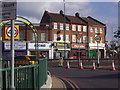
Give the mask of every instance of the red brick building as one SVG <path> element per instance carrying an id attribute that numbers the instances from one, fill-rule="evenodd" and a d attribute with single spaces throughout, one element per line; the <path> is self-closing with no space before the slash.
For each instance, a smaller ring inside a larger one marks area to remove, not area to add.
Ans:
<path id="1" fill-rule="evenodd" d="M 96 37 L 97 33 L 100 33 L 101 39 L 101 43 L 103 43 L 98 45 L 102 45 L 101 52 L 99 53 L 103 55 L 100 56 L 103 56 L 104 54 L 104 46 L 106 31 L 106 25 L 95 19 L 89 16 L 86 18 L 80 17 L 79 13 L 76 13 L 75 16 L 65 15 L 64 14 L 62 10 L 58 13 L 51 13 L 47 11 L 44 12 L 42 19 L 40 23 L 40 27 L 46 27 L 46 25 L 48 29 L 47 31 L 48 37 L 48 41 L 52 41 L 54 44 L 53 50 L 51 50 L 55 53 L 53 54 L 54 58 L 58 58 L 65 55 L 65 58 L 78 58 L 80 53 L 81 58 L 84 58 L 88 56 L 93 54 L 94 53 L 88 50 L 95 50 L 96 52 L 96 47 L 91 47 L 96 43 L 94 39 Z M 78 40 L 79 34 L 81 34 L 81 36 L 80 40 Z M 58 37 L 60 37 L 60 40 L 57 40 Z M 80 48 L 80 52 L 79 54 L 79 50 Z M 93 28 L 93 32 L 92 30 Z M 57 47 L 57 51 L 56 49 Z M 46 36 L 47 38 L 47 35 Z"/>

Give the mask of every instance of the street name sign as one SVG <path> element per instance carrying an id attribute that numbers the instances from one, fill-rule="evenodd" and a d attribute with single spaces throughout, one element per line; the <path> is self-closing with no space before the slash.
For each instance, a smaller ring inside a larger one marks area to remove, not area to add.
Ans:
<path id="1" fill-rule="evenodd" d="M 16 0 L 0 0 L 0 21 L 9 20 L 15 20 L 16 18 L 16 12 L 17 4 Z"/>

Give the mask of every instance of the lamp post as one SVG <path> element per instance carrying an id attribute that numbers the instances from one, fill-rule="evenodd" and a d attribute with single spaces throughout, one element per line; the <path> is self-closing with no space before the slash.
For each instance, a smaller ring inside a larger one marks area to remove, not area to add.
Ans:
<path id="1" fill-rule="evenodd" d="M 80 61 L 80 40 L 82 36 L 82 33 L 78 33 L 76 36 L 78 41 L 78 45 L 79 53 L 79 57 L 78 64 Z"/>
<path id="2" fill-rule="evenodd" d="M 99 37 L 100 33 L 97 33 L 97 37 L 96 35 L 95 39 L 97 43 L 97 54 L 98 52 L 97 59 L 97 66 L 98 68 L 100 63 L 99 58 L 99 44 L 101 40 L 101 39 L 100 35 Z"/>

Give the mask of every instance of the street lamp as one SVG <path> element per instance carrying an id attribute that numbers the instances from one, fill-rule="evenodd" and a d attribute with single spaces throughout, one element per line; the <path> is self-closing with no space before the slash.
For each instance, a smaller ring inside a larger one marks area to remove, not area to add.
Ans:
<path id="1" fill-rule="evenodd" d="M 98 52 L 97 59 L 97 65 L 99 68 L 99 62 L 100 64 L 99 57 L 99 44 L 101 40 L 101 39 L 100 35 L 99 37 L 100 33 L 97 33 L 97 37 L 96 35 L 95 39 L 97 43 L 97 54 Z"/>

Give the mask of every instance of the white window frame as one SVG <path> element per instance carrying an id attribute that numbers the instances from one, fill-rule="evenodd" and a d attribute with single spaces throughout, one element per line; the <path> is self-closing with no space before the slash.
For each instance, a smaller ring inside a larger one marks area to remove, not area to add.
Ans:
<path id="1" fill-rule="evenodd" d="M 82 26 L 80 25 L 78 25 L 78 31 L 81 31 L 82 30 Z"/>
<path id="2" fill-rule="evenodd" d="M 87 36 L 83 36 L 83 43 L 86 43 L 87 41 Z"/>
<path id="3" fill-rule="evenodd" d="M 90 41 L 88 42 L 93 43 L 93 37 L 90 37 Z"/>
<path id="4" fill-rule="evenodd" d="M 46 33 L 41 33 L 41 41 L 46 41 Z M 44 34 L 44 36 L 42 36 L 42 34 Z M 44 37 L 44 38 L 43 38 Z"/>
<path id="5" fill-rule="evenodd" d="M 87 32 L 87 26 L 83 26 L 83 32 Z"/>
<path id="6" fill-rule="evenodd" d="M 54 34 L 54 41 L 57 41 L 57 34 Z"/>
<path id="7" fill-rule="evenodd" d="M 61 40 L 59 41 L 63 41 L 63 34 L 60 34 L 60 35 Z"/>
<path id="8" fill-rule="evenodd" d="M 69 39 L 69 35 L 66 35 L 66 41 L 67 41 L 71 40 Z"/>
<path id="9" fill-rule="evenodd" d="M 103 28 L 100 28 L 100 33 L 103 33 Z"/>
<path id="10" fill-rule="evenodd" d="M 54 29 L 58 29 L 58 26 L 57 25 L 59 24 L 55 23 L 54 24 Z"/>
<path id="11" fill-rule="evenodd" d="M 60 30 L 63 30 L 64 28 L 64 26 L 61 22 L 60 24 Z"/>
<path id="12" fill-rule="evenodd" d="M 76 42 L 76 35 L 72 35 L 72 42 Z"/>
<path id="13" fill-rule="evenodd" d="M 95 27 L 95 33 L 98 33 L 98 29 L 99 28 Z"/>
<path id="14" fill-rule="evenodd" d="M 35 33 L 33 33 L 32 36 L 32 40 L 35 41 Z"/>
<path id="15" fill-rule="evenodd" d="M 76 25 L 72 25 L 72 31 L 76 31 Z"/>
<path id="16" fill-rule="evenodd" d="M 94 31 L 93 27 L 90 27 L 90 32 L 93 33 Z"/>
<path id="17" fill-rule="evenodd" d="M 67 24 L 65 26 L 67 31 L 68 29 L 69 31 L 69 24 Z"/>

